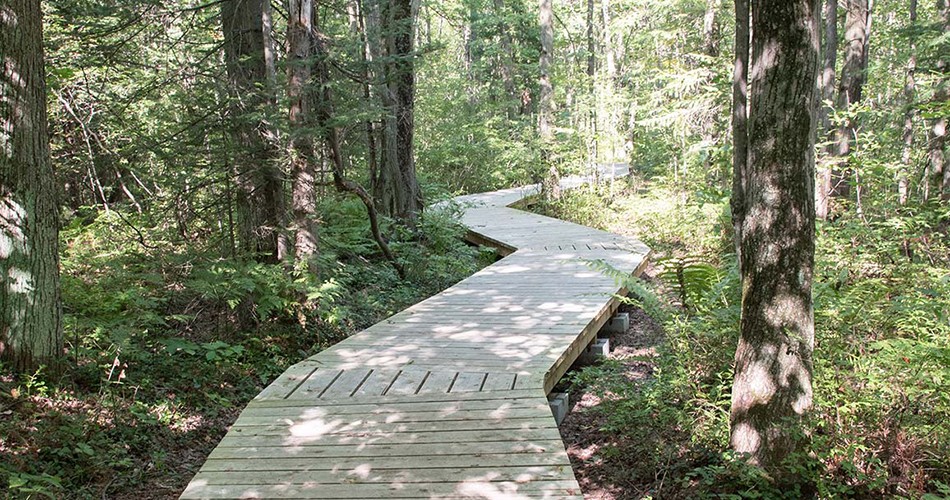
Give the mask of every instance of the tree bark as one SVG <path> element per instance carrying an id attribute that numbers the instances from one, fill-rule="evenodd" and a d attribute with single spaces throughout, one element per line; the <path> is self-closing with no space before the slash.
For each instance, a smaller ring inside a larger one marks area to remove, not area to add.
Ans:
<path id="1" fill-rule="evenodd" d="M 741 238 L 742 222 L 745 216 L 745 184 L 747 176 L 748 154 L 748 79 L 750 24 L 750 11 L 749 0 L 735 0 L 735 55 L 732 90 L 733 94 L 732 113 L 733 155 L 733 187 L 731 199 L 731 206 L 737 259 L 741 266 Z"/>
<path id="2" fill-rule="evenodd" d="M 718 57 L 719 53 L 719 26 L 716 20 L 716 14 L 720 7 L 721 0 L 707 0 L 703 26 L 703 51 L 707 56 L 714 57 Z"/>
<path id="3" fill-rule="evenodd" d="M 263 116 L 267 107 L 273 101 L 267 89 L 271 88 L 269 59 L 265 30 L 265 0 L 224 0 L 221 4 L 221 18 L 223 31 L 226 68 L 229 80 L 230 101 L 231 135 L 238 148 L 235 160 L 236 207 L 241 249 L 265 262 L 276 262 L 284 256 L 280 229 L 283 225 L 284 197 L 282 174 L 276 163 L 277 151 L 273 133 Z"/>
<path id="4" fill-rule="evenodd" d="M 818 175 L 816 210 L 817 216 L 822 219 L 827 219 L 830 212 L 830 201 L 833 189 L 833 165 L 830 159 L 834 154 L 834 135 L 836 130 L 832 125 L 830 118 L 831 107 L 834 99 L 838 45 L 837 14 L 838 0 L 825 0 L 823 13 L 824 27 L 823 59 L 821 81 L 821 96 L 822 102 L 819 107 L 820 125 L 821 135 L 826 138 L 827 144 L 823 149 L 824 153 Z"/>
<path id="5" fill-rule="evenodd" d="M 845 58 L 838 91 L 837 109 L 841 112 L 849 112 L 853 106 L 861 101 L 864 84 L 866 80 L 868 42 L 869 38 L 870 18 L 869 0 L 848 0 L 845 24 Z M 850 181 L 846 172 L 848 158 L 851 153 L 856 125 L 855 120 L 848 118 L 837 129 L 835 143 L 836 166 L 832 175 L 832 197 L 847 197 L 850 193 Z"/>
<path id="6" fill-rule="evenodd" d="M 514 81 L 513 60 L 512 44 L 511 35 L 508 29 L 505 17 L 506 10 L 505 9 L 504 0 L 493 0 L 493 4 L 499 33 L 501 50 L 499 69 L 505 91 L 507 116 L 509 120 L 514 119 L 518 111 L 518 97 Z"/>
<path id="7" fill-rule="evenodd" d="M 593 79 L 596 69 L 596 53 L 595 30 L 595 0 L 587 0 L 586 38 L 587 48 L 587 60 L 586 73 L 590 80 L 591 89 L 593 89 Z"/>
<path id="8" fill-rule="evenodd" d="M 910 56 L 906 67 L 904 92 L 905 106 L 904 122 L 902 135 L 903 145 L 901 166 L 898 176 L 898 201 L 901 206 L 905 206 L 909 198 L 909 172 L 911 164 L 914 139 L 914 122 L 916 115 L 915 98 L 916 88 L 915 75 L 917 59 L 916 44 L 916 36 L 911 33 L 910 48 Z M 913 31 L 917 21 L 917 0 L 909 0 L 909 25 Z"/>
<path id="9" fill-rule="evenodd" d="M 42 12 L 39 0 L 8 0 L 0 10 L 0 50 L 3 60 L 0 70 L 0 361 L 21 373 L 32 373 L 42 365 L 58 370 L 63 348 L 62 317 L 59 280 L 58 213 L 54 171 L 50 160 L 42 31 Z"/>
<path id="10" fill-rule="evenodd" d="M 553 199 L 560 199 L 560 180 L 559 173 L 551 158 L 549 149 L 553 140 L 553 131 L 552 126 L 554 105 L 553 96 L 553 86 L 550 73 L 553 59 L 554 41 L 552 0 L 540 0 L 539 18 L 541 45 L 541 51 L 539 61 L 539 84 L 540 88 L 539 103 L 539 117 L 538 126 L 541 143 L 542 162 L 547 165 L 548 169 L 543 185 L 545 195 Z"/>
<path id="11" fill-rule="evenodd" d="M 731 446 L 738 452 L 747 455 L 752 463 L 777 472 L 784 459 L 796 449 L 801 434 L 800 421 L 812 404 L 812 355 L 814 340 L 812 289 L 815 244 L 814 149 L 816 126 L 816 79 L 818 56 L 818 0 L 761 0 L 752 3 L 752 47 L 749 110 L 749 162 L 742 193 L 744 209 L 740 229 L 742 293 L 740 338 L 737 350 L 731 412 Z"/>
<path id="12" fill-rule="evenodd" d="M 551 141 L 553 134 L 551 126 L 553 111 L 553 88 L 550 75 L 553 53 L 554 36 L 553 29 L 553 13 L 552 0 L 540 0 L 539 22 L 540 26 L 541 48 L 539 63 L 539 70 L 540 74 L 539 81 L 540 90 L 539 101 L 539 134 L 543 142 Z"/>
<path id="13" fill-rule="evenodd" d="M 928 152 L 928 166 L 929 174 L 925 176 L 925 201 L 928 196 L 932 177 L 936 180 L 941 192 L 941 200 L 950 201 L 950 168 L 947 164 L 946 153 L 946 144 L 948 120 L 946 116 L 941 116 L 933 120 L 929 133 Z M 950 65 L 944 50 L 938 58 L 936 66 L 937 71 L 940 76 L 933 97 L 934 104 L 941 104 L 946 103 L 950 94 L 950 81 L 948 81 L 948 72 L 950 72 Z M 950 2 L 946 0 L 937 0 L 937 10 L 941 20 L 944 36 L 950 33 Z"/>
<path id="14" fill-rule="evenodd" d="M 295 259 L 298 266 L 304 266 L 311 272 L 316 272 L 315 260 L 318 250 L 316 172 L 311 135 L 310 105 L 309 101 L 312 57 L 313 4 L 311 0 L 288 0 L 287 38 L 288 49 L 287 70 L 287 92 L 289 101 L 290 151 L 292 190 L 292 208 L 294 220 Z"/>
<path id="15" fill-rule="evenodd" d="M 616 61 L 618 57 L 618 53 L 621 49 L 619 40 L 614 40 L 613 31 L 611 29 L 610 0 L 601 0 L 601 6 L 603 26 L 603 41 L 605 49 L 605 64 L 607 77 L 611 82 L 615 82 L 617 75 L 617 70 Z"/>
<path id="16" fill-rule="evenodd" d="M 382 211 L 410 226 L 414 224 L 423 207 L 422 195 L 416 174 L 413 149 L 414 133 L 414 92 L 415 88 L 412 4 L 411 0 L 389 0 L 383 16 L 387 41 L 388 61 L 386 65 L 386 85 L 384 102 L 388 115 L 385 120 L 383 160 L 380 175 Z"/>

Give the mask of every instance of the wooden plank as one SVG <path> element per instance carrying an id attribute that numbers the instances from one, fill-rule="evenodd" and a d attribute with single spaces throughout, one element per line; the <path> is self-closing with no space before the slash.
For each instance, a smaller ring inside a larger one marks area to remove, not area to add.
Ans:
<path id="1" fill-rule="evenodd" d="M 487 377 L 487 373 L 483 372 L 460 372 L 457 377 L 449 392 L 453 393 L 470 392 L 479 392 Z"/>
<path id="2" fill-rule="evenodd" d="M 332 415 L 341 417 L 347 415 L 363 415 L 367 416 L 378 415 L 425 413 L 436 412 L 489 411 L 505 410 L 516 408 L 547 408 L 546 398 L 540 397 L 529 399 L 497 400 L 487 400 L 436 402 L 387 403 L 384 398 L 379 398 L 377 401 L 354 405 L 338 405 L 335 400 L 323 404 L 325 400 L 310 402 L 297 400 L 297 406 L 268 406 L 252 405 L 247 407 L 242 414 L 248 416 L 294 416 L 308 414 L 314 416 Z M 455 372 L 432 372 L 426 383 L 438 375 L 452 375 L 449 380 L 454 379 Z M 443 389 L 443 394 L 448 392 L 448 382 Z M 510 381 L 506 390 L 512 389 Z M 513 374 L 506 374 L 513 380 Z"/>
<path id="3" fill-rule="evenodd" d="M 378 369 L 372 371 L 369 377 L 365 380 L 360 388 L 355 392 L 354 396 L 378 396 L 383 394 L 392 384 L 400 372 L 399 371 Z"/>
<path id="4" fill-rule="evenodd" d="M 461 410 L 452 408 L 447 411 L 443 410 L 434 410 L 430 412 L 395 413 L 370 415 L 348 416 L 349 420 L 343 420 L 346 426 L 364 425 L 368 426 L 395 423 L 438 422 L 488 420 L 497 421 L 510 419 L 545 418 L 549 412 L 540 411 L 537 407 L 524 408 L 473 410 Z M 283 425 L 289 427 L 304 426 L 317 419 L 332 419 L 336 420 L 339 415 L 334 414 L 331 407 L 318 413 L 309 408 L 305 408 L 296 415 L 262 415 L 254 413 L 242 414 L 233 426 L 237 427 L 258 426 L 276 426 Z M 464 389 L 458 392 L 472 392 Z M 481 374 L 482 379 L 486 374 Z"/>
<path id="5" fill-rule="evenodd" d="M 485 391 L 495 391 L 510 390 L 514 388 L 515 377 L 514 373 L 492 372 L 488 374 L 482 390 Z"/>
<path id="6" fill-rule="evenodd" d="M 300 484 L 302 483 L 327 485 L 338 484 L 360 485 L 370 483 L 387 483 L 396 482 L 404 484 L 443 482 L 461 482 L 467 479 L 496 483 L 513 481 L 523 484 L 538 481 L 544 481 L 548 484 L 553 481 L 574 481 L 573 475 L 567 468 L 559 466 L 530 466 L 524 467 L 487 468 L 483 467 L 470 469 L 450 468 L 415 469 L 411 472 L 384 470 L 367 471 L 361 470 L 313 471 L 225 472 L 199 472 L 195 479 L 210 485 Z"/>
<path id="7" fill-rule="evenodd" d="M 544 400 L 544 394 L 536 388 L 532 387 L 520 388 L 516 386 L 516 390 L 501 392 L 475 393 L 451 394 L 453 395 L 434 393 L 430 394 L 400 395 L 387 393 L 384 397 L 360 397 L 325 399 L 318 402 L 312 399 L 290 397 L 286 399 L 270 399 L 250 402 L 248 407 L 292 407 L 306 405 L 335 406 L 376 404 L 381 405 L 409 404 L 431 402 L 448 402 L 466 404 L 471 401 L 485 401 L 489 400 L 501 403 L 516 400 Z"/>
<path id="8" fill-rule="evenodd" d="M 533 430 L 557 427 L 551 415 L 542 420 L 537 417 L 519 418 L 512 418 L 501 420 L 444 420 L 437 422 L 405 422 L 375 423 L 371 420 L 360 420 L 349 422 L 331 420 L 327 421 L 317 419 L 294 426 L 282 425 L 272 425 L 266 426 L 258 425 L 244 426 L 238 421 L 229 432 L 248 436 L 269 435 L 292 436 L 302 438 L 310 437 L 315 438 L 333 434 L 373 434 L 440 432 L 449 432 L 494 429 L 510 429 Z"/>
<path id="9" fill-rule="evenodd" d="M 257 485 L 202 485 L 198 483 L 183 494 L 182 498 L 199 498 L 212 499 L 245 498 L 306 499 L 314 498 L 333 499 L 355 499 L 364 500 L 371 498 L 417 499 L 442 499 L 503 498 L 523 498 L 529 494 L 531 498 L 550 499 L 576 498 L 581 490 L 573 483 L 553 482 L 547 485 L 540 482 L 535 487 L 533 483 L 522 484 L 516 482 L 502 483 L 473 481 L 456 483 L 397 483 L 391 484 L 360 484 L 358 488 L 351 485 L 335 485 L 304 483 L 299 484 Z"/>
<path id="10" fill-rule="evenodd" d="M 432 370 L 419 390 L 419 394 L 434 393 L 448 393 L 458 374 L 456 370 Z M 490 406 L 497 406 L 495 402 L 490 402 Z"/>
<path id="11" fill-rule="evenodd" d="M 562 450 L 558 451 L 553 450 L 547 453 L 480 454 L 404 457 L 398 456 L 361 458 L 357 457 L 269 458 L 256 458 L 251 460 L 207 459 L 202 471 L 276 471 L 299 470 L 331 470 L 364 468 L 398 470 L 407 470 L 438 467 L 457 468 L 465 468 L 491 465 L 493 467 L 503 468 L 509 466 L 522 467 L 526 466 L 563 465 L 570 467 L 570 463 L 566 453 Z"/>
<path id="12" fill-rule="evenodd" d="M 418 392 L 429 372 L 428 370 L 412 369 L 407 369 L 402 371 L 385 394 L 388 395 L 399 395 L 414 394 Z"/>
<path id="13" fill-rule="evenodd" d="M 309 376 L 304 382 L 300 384 L 298 388 L 287 397 L 300 397 L 317 398 L 334 382 L 336 378 L 342 374 L 342 370 L 330 368 L 326 368 L 318 370 Z"/>
<path id="14" fill-rule="evenodd" d="M 282 374 L 260 393 L 254 399 L 277 398 L 282 398 L 293 392 L 301 383 L 318 370 L 321 365 L 318 361 L 306 360 L 292 366 Z"/>
<path id="15" fill-rule="evenodd" d="M 277 458 L 344 458 L 405 457 L 455 455 L 504 454 L 538 454 L 563 450 L 563 442 L 559 439 L 548 441 L 509 442 L 503 441 L 492 441 L 477 443 L 471 443 L 463 449 L 455 447 L 447 447 L 443 444 L 412 444 L 396 443 L 341 445 L 336 446 L 318 445 L 289 447 L 285 446 L 267 446 L 216 448 L 208 458 L 218 459 L 251 460 Z"/>
<path id="16" fill-rule="evenodd" d="M 344 370 L 326 389 L 319 397 L 352 396 L 356 391 L 370 375 L 373 371 L 370 369 L 354 369 L 349 370 Z"/>
<path id="17" fill-rule="evenodd" d="M 290 447 L 347 445 L 373 443 L 400 444 L 435 444 L 482 443 L 496 438 L 508 442 L 516 442 L 536 440 L 555 440 L 560 438 L 559 430 L 554 427 L 531 429 L 514 428 L 510 429 L 496 427 L 487 429 L 465 430 L 419 433 L 365 433 L 359 432 L 336 434 L 329 434 L 313 437 L 299 437 L 284 435 L 244 435 L 240 433 L 229 433 L 220 441 L 219 448 L 255 446 L 277 446 Z"/>

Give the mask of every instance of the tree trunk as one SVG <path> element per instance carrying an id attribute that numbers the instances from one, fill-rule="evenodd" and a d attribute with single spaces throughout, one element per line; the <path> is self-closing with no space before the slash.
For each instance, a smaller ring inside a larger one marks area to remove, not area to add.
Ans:
<path id="1" fill-rule="evenodd" d="M 591 89 L 593 89 L 593 79 L 596 69 L 596 54 L 595 31 L 595 4 L 594 0 L 587 0 L 586 38 L 587 48 L 587 62 L 586 71 L 591 83 Z"/>
<path id="2" fill-rule="evenodd" d="M 414 116 L 414 66 L 412 0 L 389 0 L 386 11 L 382 16 L 386 29 L 388 60 L 386 67 L 386 85 L 384 102 L 388 115 L 385 124 L 383 158 L 380 180 L 381 186 L 382 211 L 412 226 L 423 209 L 423 201 L 416 174 L 413 152 Z"/>
<path id="3" fill-rule="evenodd" d="M 845 24 L 845 58 L 838 93 L 837 109 L 841 112 L 849 112 L 853 106 L 861 101 L 863 88 L 866 78 L 870 13 L 868 0 L 848 0 Z M 837 129 L 835 143 L 836 166 L 833 172 L 832 197 L 847 197 L 850 193 L 850 183 L 846 170 L 848 159 L 851 153 L 856 125 L 855 120 L 848 118 Z"/>
<path id="4" fill-rule="evenodd" d="M 830 201 L 833 189 L 833 168 L 830 159 L 834 154 L 834 145 L 833 141 L 835 132 L 830 119 L 831 105 L 834 101 L 835 80 L 838 45 L 837 20 L 837 10 L 838 0 L 825 0 L 823 13 L 824 29 L 823 60 L 821 82 L 821 96 L 822 102 L 819 107 L 821 133 L 828 143 L 824 148 L 824 153 L 821 166 L 818 174 L 817 199 L 816 213 L 819 218 L 826 220 L 830 212 Z"/>
<path id="5" fill-rule="evenodd" d="M 745 181 L 747 177 L 748 155 L 748 71 L 749 59 L 750 11 L 749 0 L 735 0 L 735 57 L 733 77 L 732 127 L 733 141 L 733 190 L 731 200 L 731 206 L 737 259 L 741 266 L 741 237 L 742 221 L 745 215 Z"/>
<path id="6" fill-rule="evenodd" d="M 553 135 L 551 125 L 553 110 L 553 88 L 550 75 L 553 53 L 554 36 L 553 29 L 553 13 L 552 0 L 540 0 L 540 10 L 539 15 L 541 46 L 539 65 L 540 77 L 539 82 L 540 89 L 539 102 L 539 134 L 543 142 L 551 141 Z"/>
<path id="7" fill-rule="evenodd" d="M 50 159 L 46 103 L 46 92 L 42 32 L 42 12 L 39 0 L 8 0 L 0 11 L 0 52 L 4 59 L 0 71 L 0 361 L 21 373 L 32 373 L 42 364 L 56 371 L 63 351 L 62 316 L 59 281 L 58 212 L 54 172 Z"/>
<path id="8" fill-rule="evenodd" d="M 224 49 L 230 94 L 231 134 L 238 148 L 235 165 L 236 205 L 241 248 L 246 253 L 252 253 L 264 262 L 275 262 L 284 256 L 281 247 L 281 233 L 284 199 L 282 175 L 276 164 L 277 153 L 273 134 L 263 116 L 267 106 L 273 101 L 268 92 L 270 75 L 265 29 L 265 0 L 226 0 L 221 3 L 221 17 L 224 36 Z"/>
<path id="9" fill-rule="evenodd" d="M 610 0 L 601 0 L 601 6 L 603 26 L 603 37 L 606 73 L 608 78 L 611 82 L 616 81 L 617 73 L 616 61 L 618 57 L 618 53 L 621 49 L 619 40 L 614 40 L 613 33 L 611 29 Z"/>
<path id="10" fill-rule="evenodd" d="M 749 115 L 749 162 L 742 194 L 744 207 L 740 228 L 742 295 L 740 338 L 737 351 L 731 413 L 731 446 L 738 452 L 747 455 L 752 463 L 774 471 L 799 444 L 801 418 L 812 405 L 812 355 L 814 340 L 812 289 L 815 244 L 814 151 L 816 124 L 816 77 L 818 57 L 818 0 L 761 0 L 752 3 L 752 46 Z"/>
<path id="11" fill-rule="evenodd" d="M 493 0 L 495 15 L 498 20 L 497 27 L 499 31 L 501 51 L 500 60 L 500 73 L 505 91 L 507 116 L 510 120 L 515 118 L 518 111 L 518 99 L 514 80 L 512 42 L 511 38 L 505 18 L 505 9 L 504 0 Z"/>
<path id="12" fill-rule="evenodd" d="M 311 74 L 313 4 L 311 0 L 288 0 L 287 39 L 288 48 L 287 71 L 287 92 L 289 101 L 290 151 L 292 190 L 292 206 L 294 221 L 295 258 L 298 266 L 305 265 L 310 272 L 316 272 L 315 259 L 318 249 L 318 238 L 316 204 L 316 172 L 311 139 L 309 89 Z"/>
<path id="13" fill-rule="evenodd" d="M 538 129 L 541 141 L 542 157 L 542 162 L 547 165 L 548 171 L 544 181 L 544 193 L 552 199 L 560 199 L 560 184 L 559 173 L 551 158 L 550 150 L 553 140 L 553 131 L 552 127 L 554 103 L 553 98 L 553 87 L 550 73 L 553 58 L 554 42 L 552 0 L 540 0 L 539 21 L 540 27 L 541 51 L 539 61 L 540 85 Z"/>
<path id="14" fill-rule="evenodd" d="M 377 76 L 371 67 L 374 61 L 374 52 L 370 46 L 365 6 L 362 1 L 354 2 L 357 22 L 356 33 L 359 37 L 363 46 L 361 50 L 361 57 L 364 69 L 361 75 L 363 79 L 362 88 L 364 101 L 369 107 L 373 94 L 370 82 L 374 80 Z M 379 199 L 376 195 L 379 175 L 377 143 L 377 131 L 373 119 L 365 119 L 364 126 L 366 135 L 369 182 L 370 187 L 369 192 L 374 194 L 374 199 Z"/>
<path id="15" fill-rule="evenodd" d="M 898 191 L 899 203 L 902 207 L 907 204 L 909 196 L 909 172 L 912 159 L 914 124 L 916 114 L 915 101 L 915 75 L 917 58 L 916 45 L 916 36 L 911 33 L 910 48 L 910 55 L 906 69 L 905 78 L 904 96 L 906 109 L 905 110 L 903 130 L 903 144 L 901 168 L 898 174 Z M 909 0 L 909 25 L 913 31 L 917 21 L 917 0 Z"/>
<path id="16" fill-rule="evenodd" d="M 928 147 L 928 166 L 929 174 L 925 176 L 925 200 L 927 197 L 932 176 L 940 184 L 941 198 L 945 201 L 950 200 L 950 168 L 947 164 L 945 149 L 946 145 L 948 118 L 944 115 L 935 119 L 930 129 Z M 948 73 L 950 69 L 945 50 L 938 58 L 936 66 L 937 71 L 940 76 L 933 97 L 934 104 L 945 104 L 950 94 L 950 81 L 948 81 Z M 937 9 L 941 19 L 944 36 L 950 35 L 950 2 L 946 0 L 937 0 Z"/>
<path id="17" fill-rule="evenodd" d="M 704 16 L 703 33 L 703 51 L 707 56 L 714 57 L 718 57 L 719 53 L 719 26 L 716 20 L 716 14 L 720 7 L 721 0 L 707 0 L 706 9 Z"/>

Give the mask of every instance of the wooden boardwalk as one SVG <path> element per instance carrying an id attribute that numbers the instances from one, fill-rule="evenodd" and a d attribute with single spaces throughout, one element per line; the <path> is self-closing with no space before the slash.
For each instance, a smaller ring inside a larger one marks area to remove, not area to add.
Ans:
<path id="1" fill-rule="evenodd" d="M 249 404 L 186 489 L 181 498 L 313 498 L 338 499 L 413 498 L 552 499 L 582 498 L 546 396 L 619 305 L 611 296 L 621 290 L 614 281 L 589 268 L 588 260 L 601 259 L 629 273 L 639 273 L 650 250 L 637 240 L 525 212 L 507 207 L 536 190 L 531 186 L 457 198 L 466 208 L 463 218 L 473 241 L 496 246 L 506 257 L 439 294 L 417 304 L 289 368 Z M 586 179 L 568 179 L 567 188 Z"/>

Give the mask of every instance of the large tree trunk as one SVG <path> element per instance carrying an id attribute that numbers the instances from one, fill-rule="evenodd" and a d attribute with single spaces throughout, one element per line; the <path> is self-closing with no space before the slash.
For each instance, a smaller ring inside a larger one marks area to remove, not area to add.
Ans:
<path id="1" fill-rule="evenodd" d="M 538 128 L 541 141 L 542 160 L 548 167 L 548 171 L 544 181 L 544 191 L 546 196 L 555 199 L 560 198 L 560 181 L 557 169 L 553 162 L 549 151 L 553 138 L 553 130 L 552 125 L 554 108 L 553 91 L 553 86 L 550 73 L 553 59 L 554 41 L 552 0 L 540 0 L 539 18 L 541 45 L 541 51 L 539 61 L 539 88 L 540 86 Z"/>
<path id="2" fill-rule="evenodd" d="M 748 72 L 749 58 L 750 12 L 749 0 L 735 0 L 735 56 L 733 76 L 732 126 L 733 142 L 733 188 L 731 200 L 731 207 L 738 263 L 742 263 L 740 246 L 742 223 L 746 212 L 745 205 L 745 184 L 747 176 L 748 154 Z"/>
<path id="3" fill-rule="evenodd" d="M 740 338 L 737 351 L 731 413 L 731 444 L 738 453 L 747 454 L 753 463 L 772 470 L 796 449 L 801 417 L 812 405 L 812 355 L 814 340 L 812 285 L 815 240 L 814 151 L 816 124 L 816 76 L 818 57 L 818 0 L 761 0 L 752 3 L 752 45 L 749 120 L 750 159 L 744 180 L 740 237 L 742 289 Z"/>
<path id="4" fill-rule="evenodd" d="M 907 205 L 909 195 L 909 172 L 912 159 L 914 124 L 916 114 L 915 101 L 916 85 L 915 76 L 917 57 L 915 35 L 911 34 L 910 49 L 911 53 L 906 68 L 904 94 L 906 110 L 904 115 L 902 160 L 900 170 L 898 174 L 898 199 L 901 206 Z M 917 20 L 917 0 L 909 0 L 909 26 L 914 30 Z"/>
<path id="5" fill-rule="evenodd" d="M 287 34 L 288 53 L 287 68 L 287 90 L 289 102 L 290 152 L 295 243 L 295 257 L 298 266 L 303 265 L 312 272 L 316 271 L 314 258 L 317 254 L 316 173 L 311 132 L 307 126 L 311 124 L 310 115 L 309 89 L 311 74 L 313 4 L 311 0 L 289 0 Z"/>
<path id="6" fill-rule="evenodd" d="M 819 107 L 820 125 L 820 132 L 826 139 L 828 143 L 824 148 L 824 153 L 818 175 L 817 198 L 816 212 L 818 217 L 826 220 L 830 212 L 830 204 L 833 188 L 833 168 L 830 160 L 834 153 L 834 145 L 833 141 L 835 132 L 830 119 L 831 105 L 834 101 L 838 44 L 837 15 L 838 0 L 825 0 L 823 13 L 824 25 L 824 36 L 821 83 L 821 96 L 822 102 Z"/>
<path id="7" fill-rule="evenodd" d="M 422 195 L 416 174 L 413 149 L 414 133 L 414 91 L 415 87 L 412 4 L 411 0 L 389 0 L 386 11 L 383 15 L 387 40 L 388 60 L 386 67 L 386 85 L 384 102 L 388 115 L 385 121 L 383 160 L 380 178 L 381 187 L 382 211 L 409 225 L 414 224 L 423 207 Z"/>
<path id="8" fill-rule="evenodd" d="M 946 116 L 940 116 L 933 121 L 929 134 L 928 153 L 928 165 L 929 175 L 925 175 L 925 199 L 927 198 L 932 176 L 941 187 L 941 198 L 945 201 L 950 200 L 950 168 L 947 164 L 946 153 L 946 144 L 948 120 Z M 937 71 L 940 75 L 933 97 L 934 104 L 944 104 L 950 96 L 950 81 L 948 73 L 950 69 L 945 51 L 939 57 L 936 65 Z M 937 10 L 941 18 L 944 35 L 950 34 L 950 2 L 946 0 L 937 0 Z"/>
<path id="9" fill-rule="evenodd" d="M 282 174 L 276 163 L 277 149 L 274 135 L 263 116 L 268 105 L 274 102 L 268 89 L 272 89 L 271 70 L 272 49 L 268 49 L 270 36 L 265 32 L 265 0 L 224 0 L 221 4 L 221 17 L 224 36 L 224 47 L 230 94 L 231 134 L 237 146 L 235 163 L 237 219 L 240 244 L 243 252 L 256 254 L 263 262 L 275 262 L 284 257 L 283 240 L 280 229 L 283 225 L 284 197 Z"/>
<path id="10" fill-rule="evenodd" d="M 47 122 L 45 77 L 42 36 L 42 14 L 39 0 L 9 0 L 0 9 L 0 52 L 4 60 L 0 72 L 0 360 L 18 372 L 29 373 L 46 364 L 56 370 L 63 348 L 62 321 L 59 280 L 57 195 L 54 174 L 50 158 Z"/>

